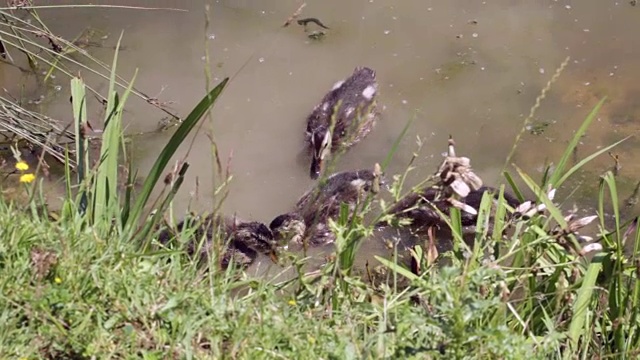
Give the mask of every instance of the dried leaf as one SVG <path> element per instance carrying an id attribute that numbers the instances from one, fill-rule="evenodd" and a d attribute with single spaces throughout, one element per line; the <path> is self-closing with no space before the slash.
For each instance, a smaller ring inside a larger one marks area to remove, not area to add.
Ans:
<path id="1" fill-rule="evenodd" d="M 587 243 L 593 241 L 593 238 L 589 236 L 587 236 L 579 235 L 577 238 L 579 242 L 583 243 Z"/>
<path id="2" fill-rule="evenodd" d="M 464 177 L 467 183 L 473 190 L 477 190 L 481 188 L 483 186 L 483 182 L 481 178 L 474 173 L 470 171 L 466 173 L 465 172 Z"/>
<path id="3" fill-rule="evenodd" d="M 532 202 L 530 201 L 526 201 L 522 203 L 515 208 L 514 212 L 523 214 L 530 210 L 532 206 Z"/>
<path id="4" fill-rule="evenodd" d="M 436 242 L 434 234 L 434 227 L 429 227 L 428 232 L 428 238 L 427 259 L 427 263 L 428 265 L 432 265 L 436 260 L 439 254 L 436 246 Z"/>
<path id="5" fill-rule="evenodd" d="M 570 224 L 569 225 L 569 229 L 572 233 L 583 227 L 589 224 L 594 220 L 598 218 L 597 214 L 592 216 L 584 217 L 575 221 Z"/>
<path id="6" fill-rule="evenodd" d="M 471 191 L 469 187 L 465 182 L 460 179 L 457 179 L 452 182 L 450 186 L 452 190 L 462 198 L 463 198 L 467 197 L 470 191 Z"/>
<path id="7" fill-rule="evenodd" d="M 592 243 L 583 247 L 581 251 L 580 250 L 580 255 L 583 256 L 591 252 L 597 251 L 601 251 L 603 248 L 601 244 L 597 243 Z"/>
<path id="8" fill-rule="evenodd" d="M 455 207 L 461 210 L 473 215 L 477 215 L 477 210 L 469 205 L 465 203 L 459 201 L 455 199 L 449 199 L 449 202 Z"/>

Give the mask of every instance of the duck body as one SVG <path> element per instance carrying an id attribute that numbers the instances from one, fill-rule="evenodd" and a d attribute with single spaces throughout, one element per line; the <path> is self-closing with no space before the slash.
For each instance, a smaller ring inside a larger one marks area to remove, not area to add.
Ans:
<path id="1" fill-rule="evenodd" d="M 264 224 L 260 222 L 242 220 L 233 216 L 215 216 L 209 215 L 200 220 L 196 217 L 184 219 L 176 226 L 175 230 L 166 229 L 161 232 L 158 239 L 160 243 L 166 245 L 186 229 L 194 229 L 186 245 L 186 250 L 189 256 L 198 257 L 201 262 L 208 263 L 209 255 L 214 249 L 214 240 L 216 235 L 220 236 L 224 245 L 224 250 L 220 259 L 220 265 L 224 270 L 232 263 L 239 267 L 247 267 L 255 261 L 260 253 L 267 255 L 275 254 L 276 245 L 271 230 Z"/>
<path id="2" fill-rule="evenodd" d="M 339 217 L 342 204 L 346 204 L 351 215 L 355 211 L 358 204 L 362 204 L 368 195 L 373 192 L 374 182 L 380 180 L 373 170 L 363 169 L 363 170 L 340 172 L 329 177 L 315 188 L 307 192 L 298 200 L 294 211 L 276 217 L 269 226 L 275 237 L 287 237 L 293 243 L 315 246 L 333 243 L 336 237 L 329 225 L 329 219 L 335 219 Z"/>
<path id="3" fill-rule="evenodd" d="M 427 228 L 431 226 L 441 226 L 446 224 L 437 211 L 449 216 L 452 205 L 447 199 L 435 199 L 439 192 L 436 188 L 429 187 L 417 192 L 409 194 L 399 201 L 389 210 L 389 214 L 393 214 L 397 217 L 411 220 L 411 227 L 416 228 Z M 497 200 L 499 196 L 499 190 L 495 188 L 486 186 L 482 186 L 476 190 L 471 190 L 467 196 L 460 201 L 476 210 L 479 210 L 484 193 L 488 192 L 492 194 L 493 198 Z M 461 210 L 461 224 L 466 227 L 475 225 L 477 221 L 477 215 Z M 520 204 L 520 201 L 511 194 L 504 192 L 504 198 L 508 205 L 515 208 Z"/>
<path id="4" fill-rule="evenodd" d="M 349 78 L 335 83 L 333 87 L 314 108 L 307 118 L 306 138 L 312 153 L 312 161 L 309 175 L 314 179 L 318 178 L 322 168 L 322 164 L 327 155 L 341 148 L 346 149 L 352 146 L 364 138 L 371 130 L 377 117 L 376 98 L 378 86 L 375 71 L 366 67 L 357 67 Z M 332 131 L 332 122 L 334 122 Z"/>

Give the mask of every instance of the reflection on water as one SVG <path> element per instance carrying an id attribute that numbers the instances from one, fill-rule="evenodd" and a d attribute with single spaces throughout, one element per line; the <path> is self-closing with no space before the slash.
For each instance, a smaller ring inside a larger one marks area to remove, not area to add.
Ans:
<path id="1" fill-rule="evenodd" d="M 310 41 L 297 23 L 282 29 L 281 24 L 300 4 L 295 1 L 266 2 L 245 0 L 208 1 L 153 1 L 155 7 L 187 8 L 188 12 L 109 9 L 41 10 L 41 14 L 53 31 L 71 39 L 88 25 L 111 34 L 105 43 L 112 46 L 123 29 L 125 50 L 120 53 L 119 70 L 127 78 L 138 68 L 137 87 L 162 101 L 172 101 L 174 110 L 184 116 L 205 93 L 204 46 L 208 47 L 213 61 L 209 66 L 216 80 L 232 75 L 232 81 L 213 111 L 213 137 L 235 176 L 223 211 L 267 222 L 276 215 L 290 210 L 297 198 L 313 184 L 301 156 L 305 117 L 331 86 L 361 64 L 376 69 L 380 86 L 379 101 L 384 113 L 369 137 L 350 150 L 337 164 L 337 170 L 367 167 L 383 160 L 408 119 L 415 118 L 387 173 L 402 172 L 413 152 L 417 135 L 425 142 L 412 181 L 436 169 L 450 133 L 456 137 L 458 153 L 472 157 L 475 170 L 489 183 L 498 183 L 505 159 L 538 93 L 567 55 L 572 61 L 546 98 L 534 119 L 542 133 L 524 136 L 513 162 L 537 178 L 542 166 L 559 158 L 569 138 L 599 98 L 607 94 L 610 99 L 578 149 L 581 157 L 638 130 L 640 81 L 639 57 L 640 9 L 624 1 L 523 1 L 407 0 L 402 2 L 377 0 L 309 2 L 302 17 L 317 17 L 331 29 L 321 41 Z M 190 206 L 203 211 L 211 206 L 213 166 L 208 124 L 196 137 L 188 160 L 191 164 L 185 184 L 175 203 L 179 212 Z M 128 132 L 154 130 L 164 114 L 138 100 L 132 100 L 127 119 Z M 135 142 L 137 163 L 143 175 L 170 136 L 169 132 L 140 138 Z M 623 191 L 632 191 L 640 169 L 634 159 L 638 154 L 637 139 L 616 150 L 622 162 Z M 56 118 L 69 118 L 67 80 L 57 77 L 62 89 L 59 102 L 48 105 L 46 111 Z M 593 163 L 582 185 L 590 195 L 599 174 L 611 165 L 610 158 L 602 157 Z M 109 63 L 113 51 L 110 47 L 92 49 L 93 54 Z M 211 28 L 204 32 L 204 6 L 211 3 Z M 5 68 L 5 79 L 20 80 L 12 69 Z M 147 1 L 120 1 L 127 5 L 149 6 Z M 589 204 L 589 199 L 576 197 L 567 201 Z M 99 119 L 98 106 L 89 114 Z M 186 156 L 186 145 L 175 159 Z"/>

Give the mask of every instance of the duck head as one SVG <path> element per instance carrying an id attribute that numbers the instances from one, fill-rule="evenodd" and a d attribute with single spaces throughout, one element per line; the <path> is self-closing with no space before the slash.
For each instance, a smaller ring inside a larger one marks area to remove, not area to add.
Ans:
<path id="1" fill-rule="evenodd" d="M 268 254 L 274 247 L 275 241 L 272 233 L 268 227 L 262 223 L 258 222 L 247 222 L 238 224 L 231 234 L 233 241 L 243 243 L 259 252 Z"/>
<path id="2" fill-rule="evenodd" d="M 361 200 L 369 194 L 367 193 L 375 193 L 379 191 L 381 186 L 385 186 L 387 185 L 384 173 L 369 169 L 360 170 L 335 174 L 328 182 L 335 182 L 334 188 L 329 187 L 330 191 L 336 193 L 340 192 L 348 195 L 349 193 L 358 194 L 357 198 Z M 344 185 L 347 185 L 345 189 Z"/>
<path id="3" fill-rule="evenodd" d="M 310 142 L 312 153 L 312 161 L 310 169 L 310 177 L 315 180 L 319 177 L 322 167 L 323 161 L 330 152 L 332 144 L 332 138 L 331 133 L 328 127 L 322 126 L 313 132 L 310 137 Z"/>
<path id="4" fill-rule="evenodd" d="M 303 241 L 304 235 L 307 229 L 304 219 L 298 213 L 288 213 L 280 215 L 273 219 L 269 226 L 270 229 L 278 243 L 284 245 L 290 242 L 301 244 Z"/>

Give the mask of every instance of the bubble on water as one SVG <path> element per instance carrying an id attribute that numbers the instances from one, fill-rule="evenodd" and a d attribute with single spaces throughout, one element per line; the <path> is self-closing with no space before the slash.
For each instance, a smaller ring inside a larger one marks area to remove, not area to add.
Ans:
<path id="1" fill-rule="evenodd" d="M 210 34 L 206 37 L 210 40 L 214 40 L 216 38 L 215 34 L 212 33 Z"/>
<path id="2" fill-rule="evenodd" d="M 62 88 L 62 86 L 60 85 L 56 85 L 55 87 L 54 85 L 54 90 L 56 91 L 60 91 Z"/>
<path id="3" fill-rule="evenodd" d="M 257 60 L 261 63 L 263 63 L 265 61 L 264 57 L 261 57 Z"/>
<path id="4" fill-rule="evenodd" d="M 384 33 L 386 35 L 390 34 L 391 31 L 389 30 L 385 30 Z"/>
<path id="5" fill-rule="evenodd" d="M 539 68 L 539 72 L 540 74 L 544 74 L 545 73 L 545 69 L 543 68 Z"/>
<path id="6" fill-rule="evenodd" d="M 401 103 L 406 105 L 408 102 L 408 101 L 403 99 L 401 102 L 403 102 Z"/>
<path id="7" fill-rule="evenodd" d="M 473 38 L 477 38 L 479 36 L 478 33 L 473 33 L 472 36 Z"/>
<path id="8" fill-rule="evenodd" d="M 568 10 L 572 8 L 571 5 L 565 5 L 565 8 Z"/>

